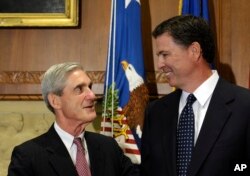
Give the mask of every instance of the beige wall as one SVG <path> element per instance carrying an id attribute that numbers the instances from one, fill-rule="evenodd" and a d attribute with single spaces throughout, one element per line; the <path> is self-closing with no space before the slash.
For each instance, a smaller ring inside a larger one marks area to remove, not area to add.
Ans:
<path id="1" fill-rule="evenodd" d="M 1 143 L 0 148 L 0 176 L 7 176 L 7 170 L 10 160 L 11 153 L 13 149 L 13 147 L 27 140 L 35 137 L 47 131 L 49 127 L 50 127 L 54 120 L 54 116 L 46 107 L 43 101 L 0 101 L 0 139 Z M 87 130 L 92 131 L 99 132 L 100 128 L 100 113 L 101 115 L 100 108 L 100 102 L 96 106 L 98 116 L 94 122 L 87 127 Z"/>
<path id="2" fill-rule="evenodd" d="M 7 176 L 7 168 L 9 163 L 12 150 L 14 146 L 23 142 L 40 134 L 44 132 L 48 129 L 51 124 L 53 120 L 53 114 L 49 113 L 41 102 L 11 102 L 5 101 L 0 103 L 0 140 L 2 141 L 0 147 L 0 176 Z"/>

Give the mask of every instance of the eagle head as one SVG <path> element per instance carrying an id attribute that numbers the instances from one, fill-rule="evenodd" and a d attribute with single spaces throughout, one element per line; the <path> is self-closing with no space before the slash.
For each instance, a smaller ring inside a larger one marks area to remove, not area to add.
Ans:
<path id="1" fill-rule="evenodd" d="M 125 74 L 129 84 L 129 91 L 131 92 L 138 87 L 144 83 L 144 81 L 142 77 L 138 74 L 132 64 L 130 64 L 126 61 L 124 59 L 121 63 L 123 68 L 125 72 Z"/>

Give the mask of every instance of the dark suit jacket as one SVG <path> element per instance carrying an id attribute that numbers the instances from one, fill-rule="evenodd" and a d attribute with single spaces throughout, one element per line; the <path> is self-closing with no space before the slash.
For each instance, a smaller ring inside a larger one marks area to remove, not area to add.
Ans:
<path id="1" fill-rule="evenodd" d="M 199 135 L 193 152 L 192 159 L 188 173 L 189 176 L 227 176 L 232 174 L 236 163 L 244 163 L 249 162 L 250 158 L 250 91 L 231 84 L 220 78 L 214 91 Z M 167 95 L 166 96 L 151 103 L 146 110 L 145 121 L 142 138 L 142 153 L 141 176 L 176 176 L 176 134 L 179 103 L 181 94 L 181 90 L 176 90 L 176 91 Z"/>
<path id="2" fill-rule="evenodd" d="M 77 172 L 70 156 L 67 150 L 62 141 L 56 132 L 52 125 L 48 132 L 38 137 L 24 143 L 14 148 L 12 155 L 11 162 L 9 166 L 8 172 L 8 176 L 77 176 Z M 138 175 L 139 173 L 134 170 L 134 167 L 129 158 L 125 157 L 122 151 L 114 139 L 100 134 L 85 131 L 85 138 L 88 146 L 91 168 L 92 176 L 117 176 Z"/>

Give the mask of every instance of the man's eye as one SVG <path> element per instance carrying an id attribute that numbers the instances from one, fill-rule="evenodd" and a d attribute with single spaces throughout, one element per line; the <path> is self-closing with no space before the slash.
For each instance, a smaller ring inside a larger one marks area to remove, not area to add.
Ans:
<path id="1" fill-rule="evenodd" d="M 165 58 L 169 55 L 166 53 L 162 53 L 162 57 Z"/>
<path id="2" fill-rule="evenodd" d="M 167 58 L 169 55 L 169 53 L 160 53 L 159 52 L 158 57 L 166 59 L 164 58 Z"/>
<path id="3" fill-rule="evenodd" d="M 82 92 L 82 88 L 81 87 L 77 87 L 76 86 L 75 91 L 77 94 L 81 94 Z"/>

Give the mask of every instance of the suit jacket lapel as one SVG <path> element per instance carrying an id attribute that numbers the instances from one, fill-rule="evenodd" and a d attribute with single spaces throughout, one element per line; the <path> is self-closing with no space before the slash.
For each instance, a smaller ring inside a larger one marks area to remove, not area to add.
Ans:
<path id="1" fill-rule="evenodd" d="M 89 154 L 90 162 L 91 166 L 91 170 L 92 176 L 102 176 L 104 172 L 104 167 L 105 163 L 103 154 L 101 150 L 101 147 L 97 140 L 94 139 L 90 132 L 86 131 L 85 132 L 85 138 L 87 143 Z"/>
<path id="2" fill-rule="evenodd" d="M 59 175 L 66 175 L 77 176 L 77 173 L 75 167 L 69 154 L 66 148 L 52 125 L 47 134 L 47 138 L 46 140 L 48 144 L 46 150 L 48 151 L 49 155 L 49 161 L 54 169 L 58 174 Z"/>
<path id="3" fill-rule="evenodd" d="M 176 175 L 176 132 L 178 116 L 178 111 L 179 103 L 181 92 L 181 90 L 176 90 L 172 95 L 168 97 L 168 101 L 165 101 L 165 105 L 164 109 L 165 113 L 161 114 L 163 115 L 165 120 L 162 124 L 163 125 L 162 128 L 165 129 L 165 133 L 163 135 L 163 148 L 165 149 L 166 161 L 169 175 L 174 176 Z M 166 125 L 167 123 L 167 126 L 163 126 Z"/>
<path id="4" fill-rule="evenodd" d="M 228 119 L 229 119 L 231 111 L 227 108 L 226 103 L 233 100 L 232 93 L 226 91 L 226 88 L 223 86 L 224 84 L 222 80 L 219 80 L 211 99 L 210 104 L 207 111 L 202 127 L 194 149 L 192 159 L 189 170 L 189 175 L 196 175 L 196 174 L 201 166 L 205 161 L 207 156 L 208 156 L 220 134 L 223 129 L 224 126 Z"/>
<path id="5" fill-rule="evenodd" d="M 53 167 L 58 174 L 59 175 L 64 175 L 77 176 L 77 173 L 75 167 L 69 154 L 66 148 L 52 125 L 52 126 L 48 132 L 46 141 L 47 141 L 49 145 L 46 149 L 48 151 L 50 158 L 50 162 Z M 98 140 L 93 139 L 90 132 L 85 131 L 85 137 L 87 144 L 88 148 L 91 167 L 91 170 L 92 176 L 102 176 L 103 174 L 104 162 L 103 155 L 101 151 L 101 147 L 97 141 Z"/>

